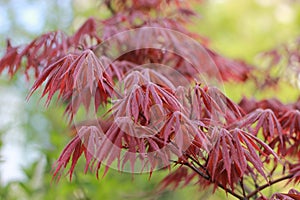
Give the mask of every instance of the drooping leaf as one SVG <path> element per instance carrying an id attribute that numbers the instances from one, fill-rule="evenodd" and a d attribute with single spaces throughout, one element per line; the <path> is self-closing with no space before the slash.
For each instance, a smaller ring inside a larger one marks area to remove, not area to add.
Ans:
<path id="1" fill-rule="evenodd" d="M 273 155 L 277 160 L 278 158 L 275 153 L 267 144 L 251 135 L 251 134 L 239 129 L 235 129 L 231 131 L 224 129 L 220 129 L 214 128 L 211 135 L 212 142 L 214 142 L 213 148 L 209 153 L 207 164 L 207 169 L 210 175 L 212 180 L 216 185 L 220 183 L 227 188 L 228 186 L 232 189 L 234 189 L 234 185 L 240 181 L 242 177 L 246 176 L 250 173 L 254 173 L 254 171 L 249 171 L 250 163 L 259 174 L 267 180 L 267 179 L 263 163 L 259 157 L 259 154 L 263 153 L 267 157 Z"/>
<path id="2" fill-rule="evenodd" d="M 102 40 L 101 40 L 98 32 L 99 30 L 100 21 L 97 21 L 95 18 L 91 17 L 90 18 L 86 20 L 76 32 L 68 39 L 70 44 L 75 48 L 79 48 L 80 47 L 86 49 L 96 45 L 100 44 Z"/>
<path id="3" fill-rule="evenodd" d="M 94 101 L 96 110 L 100 104 L 106 103 L 108 98 L 112 96 L 113 90 L 113 83 L 111 79 L 104 69 L 102 64 L 91 50 L 86 50 L 79 54 L 69 54 L 45 68 L 40 77 L 35 82 L 30 93 L 31 94 L 45 82 L 46 84 L 42 96 L 48 95 L 47 100 L 47 104 L 49 103 L 56 92 L 59 92 L 59 98 L 68 102 L 68 106 L 66 112 L 70 114 L 71 118 L 76 113 L 81 103 L 88 109 L 90 105 L 92 97 L 95 97 Z"/>
<path id="4" fill-rule="evenodd" d="M 173 172 L 172 172 L 163 179 L 160 183 L 158 187 L 161 190 L 165 190 L 163 189 L 169 188 L 174 190 L 178 188 L 179 186 L 183 186 L 188 184 L 192 182 L 197 175 L 196 173 L 192 172 L 189 171 L 187 167 L 181 166 L 180 166 Z"/>
<path id="5" fill-rule="evenodd" d="M 272 195 L 270 199 L 273 200 L 281 199 L 288 200 L 300 200 L 300 192 L 294 189 L 290 189 L 288 193 L 276 193 Z"/>
<path id="6" fill-rule="evenodd" d="M 67 42 L 67 38 L 66 34 L 60 31 L 46 33 L 38 37 L 28 44 L 28 45 L 13 47 L 8 39 L 7 43 L 7 47 L 5 55 L 1 58 L 0 63 L 0 73 L 6 68 L 8 68 L 8 73 L 12 76 L 21 68 L 23 60 L 25 61 L 25 68 L 24 72 L 28 79 L 29 77 L 29 70 L 33 69 L 35 73 L 34 74 L 35 78 L 37 78 L 44 67 L 51 64 L 63 56 L 67 53 L 69 47 L 69 43 Z"/>
<path id="7" fill-rule="evenodd" d="M 300 181 L 300 164 L 298 163 L 295 164 L 290 164 L 289 166 L 289 170 L 290 174 L 293 174 L 292 180 L 291 178 L 289 182 L 293 180 L 297 185 Z"/>
<path id="8" fill-rule="evenodd" d="M 256 109 L 256 110 L 251 112 L 245 116 L 240 120 L 230 125 L 230 127 L 247 128 L 253 135 L 257 136 L 260 130 L 261 130 L 265 141 L 270 142 L 278 136 L 282 142 L 283 135 L 282 128 L 279 121 L 275 115 L 272 110 L 268 109 L 264 110 L 260 109 Z"/>

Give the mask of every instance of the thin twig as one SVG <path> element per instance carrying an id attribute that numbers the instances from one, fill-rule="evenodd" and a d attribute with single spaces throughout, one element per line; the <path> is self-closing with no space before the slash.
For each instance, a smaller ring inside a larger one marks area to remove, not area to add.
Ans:
<path id="1" fill-rule="evenodd" d="M 116 12 L 113 8 L 111 4 L 111 0 L 107 0 L 105 3 L 106 6 L 111 13 L 112 14 L 114 15 Z"/>
<path id="2" fill-rule="evenodd" d="M 206 174 L 205 174 L 193 165 L 192 165 L 188 163 L 184 163 L 184 165 L 190 168 L 198 174 L 204 178 L 208 180 L 210 180 L 210 176 Z"/>
<path id="3" fill-rule="evenodd" d="M 272 185 L 285 180 L 292 178 L 294 175 L 295 174 L 290 174 L 285 176 L 272 181 L 270 181 L 270 182 L 258 187 L 252 192 L 249 194 L 248 194 L 246 198 L 248 199 L 255 195 L 259 192 Z"/>
<path id="4" fill-rule="evenodd" d="M 243 181 L 243 177 L 242 176 L 240 183 L 240 185 L 242 189 L 243 196 L 246 197 L 246 195 Z"/>
<path id="5" fill-rule="evenodd" d="M 198 169 L 192 165 L 188 163 L 181 163 L 184 165 L 190 168 L 202 177 L 207 180 L 213 183 L 213 181 L 211 179 L 209 174 L 205 174 Z M 243 200 L 246 198 L 242 196 L 233 192 L 234 191 L 229 190 L 221 184 L 219 183 L 217 183 L 218 187 L 222 188 L 225 191 L 237 198 L 241 200 Z"/>
<path id="6" fill-rule="evenodd" d="M 178 162 L 173 160 L 169 160 L 172 162 L 177 164 L 181 164 L 188 167 L 194 171 L 199 175 L 205 179 L 211 182 L 211 183 L 215 183 L 212 179 L 211 181 L 211 177 L 209 173 L 206 168 L 202 166 L 199 162 L 189 155 L 187 153 L 183 152 L 182 151 L 183 155 L 185 155 L 190 159 L 192 160 L 192 164 L 191 164 L 187 162 Z M 236 193 L 231 190 L 229 190 L 224 186 L 220 183 L 218 183 L 216 182 L 217 185 L 225 191 L 227 192 L 238 199 L 243 200 L 248 199 Z M 197 168 L 194 164 L 195 163 L 205 171 L 205 173 L 204 173 Z M 171 142 L 176 148 L 177 146 L 175 144 Z"/>
<path id="7" fill-rule="evenodd" d="M 186 156 L 199 166 L 201 168 L 207 172 L 205 173 L 208 173 L 207 169 L 198 161 L 194 158 L 188 154 L 184 152 L 183 152 L 185 156 Z"/>

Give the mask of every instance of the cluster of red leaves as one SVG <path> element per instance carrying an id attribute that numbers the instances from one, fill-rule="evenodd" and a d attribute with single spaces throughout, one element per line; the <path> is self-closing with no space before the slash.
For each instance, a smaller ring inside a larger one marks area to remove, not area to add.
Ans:
<path id="1" fill-rule="evenodd" d="M 249 78 L 252 68 L 243 62 L 230 60 L 210 50 L 204 37 L 189 32 L 185 27 L 186 19 L 196 15 L 187 5 L 178 0 L 107 0 L 103 3 L 111 10 L 112 16 L 105 20 L 88 19 L 72 36 L 68 36 L 60 31 L 44 34 L 25 46 L 12 47 L 8 40 L 6 52 L 0 61 L 0 72 L 6 70 L 12 76 L 25 64 L 24 72 L 28 77 L 32 68 L 36 80 L 31 90 L 30 95 L 45 83 L 42 97 L 46 96 L 48 105 L 57 92 L 59 98 L 67 103 L 66 113 L 72 120 L 81 106 L 89 110 L 92 104 L 96 113 L 101 105 L 108 109 L 107 113 L 98 120 L 74 124 L 75 136 L 62 152 L 56 164 L 54 174 L 58 179 L 70 162 L 69 173 L 71 178 L 79 158 L 83 156 L 86 162 L 85 173 L 89 170 L 98 172 L 101 165 L 106 164 L 105 174 L 111 164 L 116 163 L 119 170 L 123 170 L 128 162 L 133 173 L 136 169 L 139 162 L 139 170 L 153 172 L 156 168 L 167 167 L 172 162 L 180 166 L 162 181 L 162 188 L 170 185 L 177 188 L 183 180 L 185 185 L 198 178 L 197 183 L 204 187 L 211 185 L 222 188 L 239 198 L 247 197 L 243 184 L 247 181 L 256 186 L 262 182 L 269 184 L 275 169 L 269 172 L 264 165 L 271 162 L 287 168 L 295 183 L 300 183 L 299 164 L 280 160 L 287 156 L 292 156 L 300 160 L 299 148 L 300 144 L 300 119 L 299 104 L 285 105 L 275 99 L 256 101 L 244 98 L 238 105 L 216 88 L 198 84 L 199 76 L 212 77 L 224 81 L 232 80 L 242 82 Z M 182 37 L 174 37 L 171 31 L 178 31 L 203 43 L 202 52 L 193 52 L 194 46 Z M 104 43 L 107 39 L 122 31 L 130 30 L 141 27 L 139 34 L 126 37 L 117 37 L 113 43 Z M 188 86 L 181 82 L 177 76 L 169 71 L 155 69 L 155 65 L 170 67 L 187 80 Z M 154 47 L 155 38 L 163 38 L 160 44 L 168 45 L 169 52 Z M 238 195 L 234 192 L 239 185 L 243 194 Z M 290 197 L 297 194 L 275 194 L 274 198 L 283 195 Z M 165 8 L 164 17 L 157 14 Z M 142 64 L 147 64 L 154 68 L 143 68 Z M 110 55 L 114 53 L 121 55 L 116 57 Z M 108 47 L 100 44 L 114 44 Z M 152 27 L 160 29 L 146 29 Z"/>
<path id="2" fill-rule="evenodd" d="M 196 149 L 192 146 L 185 151 L 184 159 L 181 162 L 194 170 L 189 176 L 195 176 L 195 174 L 202 174 L 202 186 L 213 184 L 217 187 L 221 185 L 225 189 L 230 189 L 234 190 L 237 184 L 247 177 L 256 177 L 261 176 L 268 181 L 264 166 L 264 161 L 269 159 L 271 154 L 275 157 L 275 163 L 279 160 L 278 156 L 269 145 L 256 137 L 261 126 L 266 135 L 271 133 L 273 137 L 276 134 L 275 129 L 269 130 L 263 123 L 270 115 L 270 119 L 275 120 L 269 110 L 264 110 L 251 112 L 251 117 L 243 112 L 240 107 L 225 96 L 215 88 L 200 88 L 198 84 L 191 93 L 191 91 L 185 95 L 190 105 L 185 107 L 188 111 L 188 116 L 196 122 L 199 128 L 208 138 L 209 144 L 212 145 L 205 154 L 202 149 Z M 180 179 L 174 179 L 172 174 L 165 178 L 162 185 L 179 185 Z M 249 128 L 256 125 L 255 129 Z M 192 164 L 187 160 L 192 159 Z M 269 128 L 271 129 L 271 123 Z"/>
<path id="3" fill-rule="evenodd" d="M 6 53 L 0 61 L 0 73 L 6 68 L 8 68 L 8 71 L 11 76 L 15 74 L 18 69 L 24 64 L 25 66 L 25 74 L 28 75 L 29 69 L 33 68 L 35 71 L 35 77 L 38 77 L 40 73 L 41 67 L 46 66 L 57 60 L 58 58 L 66 53 L 68 49 L 68 44 L 67 37 L 61 30 L 56 32 L 52 32 L 44 34 L 34 40 L 29 44 L 25 46 L 12 47 L 9 39 L 7 42 L 7 46 Z M 25 58 L 25 64 L 22 63 Z"/>
<path id="4" fill-rule="evenodd" d="M 154 171 L 158 164 L 157 156 L 165 166 L 169 166 L 172 153 L 181 158 L 183 151 L 191 146 L 195 148 L 208 150 L 209 141 L 204 133 L 197 127 L 197 123 L 191 120 L 181 112 L 185 109 L 181 104 L 176 97 L 174 87 L 166 78 L 154 71 L 147 69 L 143 69 L 140 71 L 135 71 L 126 76 L 123 83 L 125 87 L 122 98 L 118 98 L 109 111 L 110 116 L 107 120 L 88 125 L 84 124 L 76 127 L 78 131 L 78 135 L 69 143 L 59 158 L 57 168 L 55 174 L 72 159 L 70 174 L 72 174 L 75 165 L 80 155 L 84 153 L 88 165 L 93 164 L 96 160 L 98 168 L 104 160 L 108 167 L 113 161 L 117 160 L 119 170 L 123 169 L 124 165 L 129 161 L 133 172 L 136 160 L 141 158 L 142 164 L 144 170 L 144 165 L 150 165 L 150 171 Z M 121 154 L 123 149 L 128 149 L 124 155 Z M 110 125 L 108 129 L 106 124 L 103 129 L 103 123 Z M 90 159 L 90 155 L 93 155 L 93 159 Z"/>
<path id="5" fill-rule="evenodd" d="M 12 47 L 9 39 L 7 42 L 7 46 L 6 51 L 4 55 L 0 61 L 0 72 L 7 68 L 10 76 L 13 76 L 21 67 L 21 66 L 25 65 L 25 69 L 24 72 L 29 79 L 29 73 L 30 69 L 34 69 L 34 77 L 37 78 L 40 76 L 41 72 L 45 70 L 45 68 L 50 66 L 57 62 L 64 57 L 74 53 L 76 54 L 85 53 L 77 49 L 80 48 L 85 48 L 83 49 L 93 48 L 93 46 L 101 43 L 97 30 L 97 24 L 95 18 L 90 18 L 82 25 L 74 35 L 68 37 L 63 31 L 57 31 L 43 34 L 35 39 L 27 45 L 21 45 L 16 47 Z"/>
<path id="6" fill-rule="evenodd" d="M 283 105 L 279 100 L 275 99 L 269 99 L 265 100 L 257 101 L 253 99 L 251 100 L 245 98 L 238 104 L 248 113 L 243 121 L 238 122 L 240 127 L 250 127 L 246 124 L 251 121 L 253 122 L 257 121 L 254 128 L 254 133 L 257 134 L 260 128 L 262 130 L 263 138 L 272 148 L 277 149 L 277 153 L 282 156 L 294 156 L 300 158 L 299 150 L 300 128 L 300 114 L 299 110 L 297 106 L 298 102 L 291 104 Z"/>
<path id="7" fill-rule="evenodd" d="M 93 52 L 94 51 L 88 49 L 83 51 L 79 54 L 71 53 L 61 58 L 52 64 L 46 67 L 42 74 L 38 77 L 33 86 L 30 93 L 31 94 L 45 82 L 46 82 L 42 96 L 42 97 L 48 94 L 46 103 L 49 103 L 56 92 L 59 92 L 58 98 L 69 101 L 66 111 L 70 115 L 71 119 L 76 113 L 81 103 L 88 109 L 90 104 L 91 99 L 94 95 L 94 104 L 97 110 L 99 105 L 107 102 L 108 97 L 111 97 L 114 91 L 112 78 L 109 75 L 103 65 Z"/>
<path id="8" fill-rule="evenodd" d="M 256 199 L 259 200 L 276 200 L 280 199 L 287 200 L 296 200 L 300 199 L 300 192 L 294 189 L 290 189 L 288 193 L 276 193 L 271 196 L 271 198 L 268 198 L 264 196 L 262 196 Z"/>

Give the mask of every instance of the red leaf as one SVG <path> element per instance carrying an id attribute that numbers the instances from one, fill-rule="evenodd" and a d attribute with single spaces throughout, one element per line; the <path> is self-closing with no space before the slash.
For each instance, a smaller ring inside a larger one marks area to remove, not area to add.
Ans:
<path id="1" fill-rule="evenodd" d="M 300 183 L 300 164 L 299 162 L 295 164 L 290 164 L 289 167 L 290 174 L 293 174 L 292 180 L 291 178 L 289 182 L 293 180 L 295 183 L 296 184 Z"/>
<path id="2" fill-rule="evenodd" d="M 229 183 L 231 183 L 231 167 L 232 161 L 229 155 L 229 150 L 227 146 L 228 145 L 226 140 L 226 136 L 222 139 L 221 143 L 222 149 L 222 153 L 223 161 L 225 166 L 225 170 L 226 168 Z M 231 147 L 233 146 L 229 147 L 229 148 L 233 148 Z M 222 134 L 221 132 L 220 134 Z"/>
<path id="3" fill-rule="evenodd" d="M 62 175 L 58 174 L 61 170 L 61 169 L 66 167 L 72 156 L 73 154 L 74 158 L 72 160 L 72 166 L 69 171 L 70 175 L 71 178 L 74 170 L 74 166 L 76 165 L 78 159 L 82 152 L 81 147 L 82 149 L 80 138 L 77 136 L 71 140 L 69 144 L 66 146 L 58 159 L 56 163 L 56 168 L 54 172 L 53 176 L 58 178 L 59 180 L 61 176 Z"/>
<path id="4" fill-rule="evenodd" d="M 276 193 L 272 195 L 271 200 L 283 199 L 286 200 L 300 200 L 300 192 L 294 189 L 290 189 L 288 193 Z"/>
<path id="5" fill-rule="evenodd" d="M 220 72 L 221 76 L 224 81 L 232 80 L 239 81 L 243 82 L 248 79 L 251 71 L 252 71 L 253 67 L 249 65 L 242 61 L 239 61 L 231 60 L 227 58 L 223 57 L 209 49 L 206 49 L 208 53 L 211 57 L 215 63 L 217 67 Z"/>
<path id="6" fill-rule="evenodd" d="M 101 40 L 98 34 L 98 28 L 100 24 L 97 20 L 92 17 L 85 21 L 85 22 L 76 32 L 73 36 L 69 38 L 69 43 L 71 44 L 76 48 L 79 46 L 83 46 L 84 48 L 85 49 L 93 45 L 96 45 L 101 43 Z"/>
<path id="7" fill-rule="evenodd" d="M 55 92 L 59 91 L 59 98 L 70 101 L 66 111 L 72 116 L 76 113 L 80 104 L 83 104 L 87 110 L 90 104 L 91 96 L 98 96 L 94 93 L 100 93 L 101 98 L 95 99 L 95 105 L 97 109 L 99 102 L 106 103 L 107 99 L 113 95 L 113 82 L 103 69 L 103 66 L 95 55 L 91 50 L 85 50 L 79 55 L 69 54 L 46 68 L 35 82 L 31 90 L 30 95 L 46 81 L 46 85 L 43 92 L 42 97 L 48 93 L 47 104 L 50 102 Z"/>
<path id="8" fill-rule="evenodd" d="M 163 189 L 169 188 L 173 189 L 173 190 L 179 187 L 180 183 L 184 181 L 185 183 L 186 184 L 187 184 L 192 181 L 193 178 L 195 177 L 196 173 L 190 173 L 190 176 L 188 173 L 188 169 L 186 168 L 187 167 L 181 166 L 173 172 L 171 173 L 167 176 L 161 181 L 159 186 L 160 190 L 165 190 Z"/>
<path id="9" fill-rule="evenodd" d="M 254 169 L 262 176 L 267 180 L 264 170 L 264 166 L 258 154 L 262 152 L 267 152 L 263 155 L 267 158 L 272 154 L 277 160 L 278 158 L 274 152 L 268 145 L 246 132 L 242 130 L 238 129 L 229 132 L 229 131 L 223 128 L 219 129 L 215 128 L 211 134 L 211 139 L 214 143 L 212 149 L 209 153 L 207 164 L 207 169 L 212 179 L 216 186 L 221 182 L 226 189 L 228 184 L 234 190 L 234 184 L 241 180 L 244 176 L 254 172 L 248 170 L 251 169 L 250 164 L 253 165 Z M 258 147 L 259 144 L 262 148 Z"/>
<path id="10" fill-rule="evenodd" d="M 277 118 L 273 112 L 272 110 L 268 109 L 265 110 L 259 109 L 256 110 L 249 113 L 240 120 L 230 125 L 231 129 L 236 127 L 239 128 L 244 127 L 248 128 L 248 130 L 256 136 L 258 135 L 259 130 L 262 130 L 262 133 L 264 137 L 264 141 L 271 142 L 278 136 L 281 142 L 282 142 L 283 136 L 282 128 Z M 254 126 L 254 130 L 250 129 Z"/>
<path id="11" fill-rule="evenodd" d="M 25 60 L 25 74 L 29 79 L 29 70 L 33 69 L 35 73 L 35 79 L 39 76 L 41 70 L 45 67 L 51 64 L 56 61 L 67 53 L 69 46 L 67 42 L 67 37 L 64 33 L 60 31 L 50 32 L 42 35 L 33 40 L 30 44 L 23 46 L 12 47 L 8 39 L 6 52 L 0 61 L 0 73 L 6 68 L 8 68 L 8 71 L 11 76 L 15 74 L 21 67 L 23 59 Z"/>

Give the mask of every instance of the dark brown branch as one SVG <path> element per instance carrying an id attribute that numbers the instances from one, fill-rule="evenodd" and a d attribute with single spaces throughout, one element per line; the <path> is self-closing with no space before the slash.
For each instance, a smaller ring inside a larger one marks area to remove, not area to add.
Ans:
<path id="1" fill-rule="evenodd" d="M 237 194 L 230 190 L 229 190 L 222 185 L 223 184 L 218 183 L 218 187 L 222 188 L 222 189 L 235 197 L 241 200 L 243 200 L 247 199 L 247 198 Z"/>
<path id="2" fill-rule="evenodd" d="M 200 164 L 202 163 L 200 163 L 192 157 L 186 153 L 182 151 L 183 155 L 186 155 L 189 159 L 193 160 L 192 161 L 191 165 L 189 162 L 178 162 L 173 160 L 169 160 L 172 162 L 177 164 L 181 164 L 188 167 L 198 174 L 199 175 L 205 179 L 211 182 L 212 183 L 214 183 L 215 182 L 211 180 L 211 177 L 209 173 L 205 167 Z M 222 188 L 222 189 L 238 199 L 243 200 L 247 199 L 247 198 L 236 193 L 230 190 L 229 190 L 224 186 L 220 183 L 217 183 L 218 187 Z M 194 163 L 195 163 L 201 168 L 205 171 L 205 173 L 201 171 L 196 167 Z M 177 146 L 173 143 L 171 141 L 171 145 L 172 143 L 177 149 Z"/>
<path id="3" fill-rule="evenodd" d="M 199 162 L 189 155 L 187 153 L 183 152 L 182 151 L 183 155 L 185 155 L 190 159 L 192 160 L 192 164 L 191 164 L 187 162 L 183 163 L 183 162 L 180 163 L 176 161 L 172 160 L 169 161 L 176 163 L 177 164 L 181 164 L 188 167 L 198 174 L 199 175 L 205 179 L 211 182 L 211 183 L 215 183 L 211 180 L 211 177 L 208 172 L 206 168 L 202 166 Z M 218 187 L 222 188 L 222 189 L 230 194 L 235 197 L 241 200 L 245 200 L 246 198 L 240 195 L 233 192 L 234 191 L 229 190 L 221 184 L 219 183 L 217 183 Z M 196 167 L 194 163 L 195 163 L 201 168 L 205 171 L 205 173 L 201 171 Z M 176 146 L 173 142 L 172 144 L 176 147 Z"/>
<path id="4" fill-rule="evenodd" d="M 269 181 L 271 182 L 265 184 L 261 186 L 260 186 L 252 192 L 249 194 L 248 194 L 246 198 L 248 199 L 252 197 L 258 193 L 259 192 L 272 185 L 285 180 L 292 178 L 294 175 L 295 174 L 290 174 L 288 175 L 287 175 L 283 177 L 277 179 L 273 181 Z"/>
<path id="5" fill-rule="evenodd" d="M 205 174 L 193 165 L 192 165 L 188 163 L 184 163 L 184 165 L 190 168 L 202 177 L 206 179 L 206 180 L 210 180 L 210 176 L 206 174 Z"/>
<path id="6" fill-rule="evenodd" d="M 189 163 L 181 163 L 184 165 L 188 167 L 194 171 L 202 177 L 207 180 L 213 183 L 213 181 L 211 179 L 209 174 L 205 174 L 198 169 L 194 166 Z M 229 190 L 221 184 L 219 183 L 217 183 L 218 187 L 222 188 L 225 191 L 237 198 L 241 200 L 243 200 L 246 198 L 242 196 L 233 192 L 234 191 Z"/>
<path id="7" fill-rule="evenodd" d="M 243 196 L 246 197 L 245 187 L 244 186 L 243 178 L 242 176 L 240 183 L 240 185 L 242 189 Z"/>
<path id="8" fill-rule="evenodd" d="M 106 6 L 113 16 L 114 14 L 115 16 L 116 11 L 114 9 L 111 4 L 111 0 L 106 0 L 105 3 Z"/>

